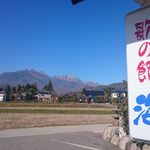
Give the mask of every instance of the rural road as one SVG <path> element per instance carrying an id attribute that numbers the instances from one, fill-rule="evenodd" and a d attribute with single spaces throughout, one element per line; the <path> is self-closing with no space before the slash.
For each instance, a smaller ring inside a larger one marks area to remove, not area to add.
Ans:
<path id="1" fill-rule="evenodd" d="M 52 127 L 40 128 L 20 129 L 16 129 L 4 130 L 0 131 L 0 150 L 119 150 L 118 148 L 107 142 L 102 139 L 101 134 L 105 127 L 109 125 L 106 124 L 101 124 L 97 125 L 86 125 L 70 126 Z"/>

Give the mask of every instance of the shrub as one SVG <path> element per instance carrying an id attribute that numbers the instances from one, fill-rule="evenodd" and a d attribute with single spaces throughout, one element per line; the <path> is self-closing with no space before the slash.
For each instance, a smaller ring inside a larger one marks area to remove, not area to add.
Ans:
<path id="1" fill-rule="evenodd" d="M 122 117 L 122 125 L 124 130 L 128 135 L 129 133 L 129 123 L 128 118 L 129 120 L 128 111 L 128 102 L 127 98 L 123 98 L 125 99 L 119 99 L 118 102 L 117 106 L 119 111 L 120 112 L 118 112 L 120 117 Z"/>
<path id="2" fill-rule="evenodd" d="M 62 103 L 67 102 L 78 102 L 78 99 L 76 97 L 72 96 L 62 96 L 58 98 L 58 102 Z"/>

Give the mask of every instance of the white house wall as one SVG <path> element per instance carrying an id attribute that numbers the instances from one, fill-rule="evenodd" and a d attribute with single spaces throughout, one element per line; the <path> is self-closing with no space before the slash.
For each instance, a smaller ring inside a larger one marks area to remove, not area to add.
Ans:
<path id="1" fill-rule="evenodd" d="M 4 101 L 3 100 L 3 96 L 0 96 L 0 102 Z"/>

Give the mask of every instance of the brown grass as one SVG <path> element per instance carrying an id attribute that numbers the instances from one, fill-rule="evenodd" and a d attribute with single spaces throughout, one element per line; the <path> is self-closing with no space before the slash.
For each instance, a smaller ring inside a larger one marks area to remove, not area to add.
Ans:
<path id="1" fill-rule="evenodd" d="M 52 126 L 69 125 L 90 124 L 95 124 L 112 123 L 112 117 L 114 106 L 105 104 L 86 104 L 70 103 L 62 104 L 34 103 L 20 103 L 16 102 L 18 103 L 0 103 L 0 130 L 5 129 L 16 128 L 20 128 L 41 127 Z"/>
<path id="2" fill-rule="evenodd" d="M 112 115 L 83 115 L 77 114 L 79 115 L 71 114 L 33 114 L 21 113 L 23 114 L 15 113 L 0 113 L 0 129 L 3 130 L 1 129 L 19 128 L 39 127 L 54 126 L 66 125 L 70 125 L 89 124 L 99 124 L 108 123 L 112 123 Z"/>

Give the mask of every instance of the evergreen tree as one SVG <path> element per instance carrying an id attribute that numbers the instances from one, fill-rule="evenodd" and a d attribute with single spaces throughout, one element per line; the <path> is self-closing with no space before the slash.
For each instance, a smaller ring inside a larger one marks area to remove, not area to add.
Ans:
<path id="1" fill-rule="evenodd" d="M 0 88 L 0 91 L 4 91 L 4 89 L 2 88 Z"/>
<path id="2" fill-rule="evenodd" d="M 12 94 L 16 94 L 17 90 L 16 87 L 12 87 L 12 91 L 11 89 L 12 93 Z"/>
<path id="3" fill-rule="evenodd" d="M 33 100 L 35 95 L 37 94 L 38 90 L 37 86 L 35 85 L 37 84 L 26 84 L 24 88 L 25 100 L 29 101 Z"/>
<path id="4" fill-rule="evenodd" d="M 16 87 L 12 87 L 11 92 L 11 100 L 16 100 L 16 91 L 17 93 Z"/>
<path id="5" fill-rule="evenodd" d="M 83 94 L 81 95 L 84 95 L 86 91 L 86 90 L 87 89 L 83 88 L 81 93 Z"/>
<path id="6" fill-rule="evenodd" d="M 20 93 L 22 88 L 22 87 L 19 83 L 16 89 L 17 93 Z"/>
<path id="7" fill-rule="evenodd" d="M 29 84 L 30 83 L 26 84 L 24 88 L 24 92 L 27 92 L 33 87 Z"/>
<path id="8" fill-rule="evenodd" d="M 125 88 L 126 90 L 128 87 L 128 82 L 125 80 L 122 81 Z"/>
<path id="9" fill-rule="evenodd" d="M 10 85 L 6 85 L 5 89 L 6 95 L 6 101 L 10 101 L 11 99 L 11 89 Z"/>
<path id="10" fill-rule="evenodd" d="M 37 93 L 38 92 L 38 88 L 36 83 L 34 83 L 33 85 L 32 83 L 32 87 L 36 92 Z"/>
<path id="11" fill-rule="evenodd" d="M 22 87 L 19 83 L 16 88 L 16 100 L 20 100 L 21 98 Z"/>
<path id="12" fill-rule="evenodd" d="M 106 102 L 110 102 L 112 89 L 111 87 L 108 87 L 104 89 L 104 98 Z"/>
<path id="13" fill-rule="evenodd" d="M 44 86 L 44 88 L 43 89 L 51 94 L 55 93 L 54 92 L 53 86 L 51 80 L 50 80 L 48 84 Z"/>

